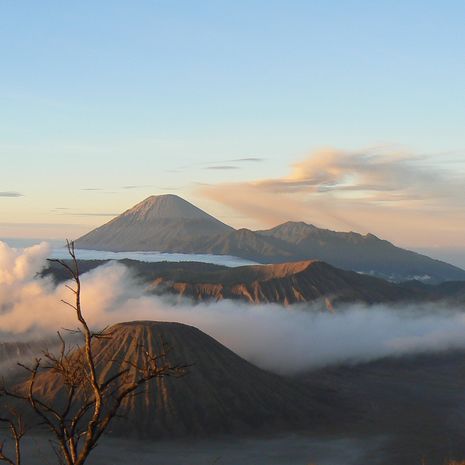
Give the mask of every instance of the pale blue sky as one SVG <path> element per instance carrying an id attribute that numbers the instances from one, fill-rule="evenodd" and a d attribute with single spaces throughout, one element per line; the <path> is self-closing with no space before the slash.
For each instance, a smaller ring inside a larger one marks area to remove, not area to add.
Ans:
<path id="1" fill-rule="evenodd" d="M 465 84 L 465 3 L 461 1 L 176 1 L 5 1 L 0 4 L 0 160 L 0 192 L 20 192 L 22 197 L 0 197 L 0 236 L 13 235 L 63 237 L 81 232 L 108 219 L 88 214 L 120 212 L 148 195 L 176 191 L 233 225 L 253 226 L 253 219 L 240 217 L 196 194 L 196 183 L 252 180 L 286 175 L 292 165 L 317 148 L 331 146 L 347 151 L 380 145 L 396 147 L 417 154 L 429 154 L 439 166 L 446 160 L 459 163 L 464 160 Z M 263 161 L 234 161 L 245 158 L 259 158 Z"/>

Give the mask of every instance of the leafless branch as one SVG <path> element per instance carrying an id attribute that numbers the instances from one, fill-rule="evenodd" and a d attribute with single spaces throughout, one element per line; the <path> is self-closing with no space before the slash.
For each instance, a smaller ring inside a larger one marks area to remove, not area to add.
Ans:
<path id="1" fill-rule="evenodd" d="M 0 417 L 0 423 L 6 425 L 10 433 L 11 438 L 14 442 L 15 454 L 13 459 L 5 454 L 5 447 L 6 441 L 0 441 L 0 462 L 5 462 L 11 465 L 21 465 L 21 440 L 25 434 L 26 431 L 24 421 L 22 415 L 18 413 L 15 409 L 10 409 L 9 412 L 10 413 L 9 417 Z"/>
<path id="2" fill-rule="evenodd" d="M 171 350 L 162 340 L 162 350 L 157 355 L 139 346 L 140 355 L 137 363 L 130 360 L 122 360 L 123 368 L 114 374 L 103 374 L 99 372 L 96 362 L 93 340 L 112 340 L 113 332 L 107 328 L 99 331 L 91 331 L 81 307 L 81 284 L 79 266 L 73 242 L 67 241 L 67 248 L 71 259 L 70 263 L 55 259 L 50 261 L 59 264 L 70 274 L 73 284 L 65 286 L 73 294 L 73 302 L 61 301 L 68 307 L 72 309 L 79 324 L 78 330 L 65 330 L 82 336 L 84 342 L 72 351 L 65 339 L 58 331 L 59 348 L 56 352 L 44 351 L 41 358 L 36 358 L 32 366 L 20 364 L 29 374 L 27 389 L 11 391 L 2 385 L 0 393 L 16 400 L 26 402 L 40 420 L 54 435 L 54 449 L 60 462 L 66 465 L 83 465 L 112 420 L 116 417 L 123 401 L 134 394 L 152 379 L 169 376 L 176 377 L 184 375 L 189 365 L 168 363 L 167 355 Z M 37 387 L 38 380 L 43 372 L 52 373 L 59 382 L 65 400 L 60 409 L 42 398 Z M 16 462 L 3 455 L 3 443 L 0 443 L 0 459 L 11 465 L 20 465 L 20 441 L 24 434 L 21 423 L 9 423 L 12 437 L 16 438 L 17 452 Z"/>

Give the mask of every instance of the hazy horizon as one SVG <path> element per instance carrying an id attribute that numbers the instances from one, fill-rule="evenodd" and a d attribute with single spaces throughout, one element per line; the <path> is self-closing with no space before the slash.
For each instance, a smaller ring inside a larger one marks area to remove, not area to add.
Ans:
<path id="1" fill-rule="evenodd" d="M 435 259 L 441 260 L 464 269 L 465 269 L 465 248 L 442 247 L 430 248 L 410 246 L 406 246 L 407 249 L 423 254 Z M 63 250 L 67 237 L 56 239 L 50 239 L 46 237 L 38 238 L 24 238 L 0 237 L 0 241 L 3 241 L 11 247 L 18 248 L 23 248 L 38 244 L 42 242 L 46 242 L 50 244 L 53 249 L 61 249 Z M 228 264 L 227 260 L 223 261 L 220 256 L 212 256 L 218 259 L 208 259 L 197 254 L 190 254 L 192 261 L 203 261 L 220 264 Z M 179 259 L 179 255 L 185 255 L 184 259 L 188 259 L 189 254 L 175 254 L 163 253 L 159 255 L 167 256 L 171 262 Z M 236 257 L 231 257 L 235 266 L 241 266 L 252 262 Z M 102 252 L 100 257 L 95 256 L 94 259 L 111 259 L 111 257 L 105 256 L 105 252 Z M 88 259 L 79 254 L 77 255 L 82 259 Z M 169 255 L 173 255 L 173 258 L 169 258 Z M 133 258 L 137 260 L 139 258 L 135 256 Z"/>

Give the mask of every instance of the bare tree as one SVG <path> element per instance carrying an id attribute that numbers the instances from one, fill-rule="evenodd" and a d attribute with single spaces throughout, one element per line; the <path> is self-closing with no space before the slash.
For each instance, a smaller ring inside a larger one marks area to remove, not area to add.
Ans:
<path id="1" fill-rule="evenodd" d="M 139 389 L 155 378 L 171 376 L 178 377 L 186 373 L 188 365 L 171 364 L 167 357 L 170 350 L 164 343 L 160 353 L 154 354 L 140 347 L 139 361 L 124 360 L 121 369 L 115 373 L 103 375 L 97 368 L 93 341 L 97 339 L 112 339 L 112 332 L 107 329 L 97 332 L 91 330 L 81 307 L 81 284 L 79 266 L 76 256 L 74 243 L 67 241 L 67 246 L 71 261 L 51 260 L 65 268 L 72 278 L 73 286 L 65 285 L 73 296 L 72 302 L 62 300 L 63 303 L 72 309 L 79 324 L 77 330 L 73 331 L 82 337 L 83 342 L 74 348 L 69 346 L 64 338 L 58 333 L 60 350 L 56 352 L 44 351 L 42 358 L 36 358 L 32 366 L 20 365 L 30 373 L 26 388 L 10 390 L 4 385 L 0 388 L 3 395 L 26 403 L 32 411 L 53 434 L 55 451 L 60 462 L 66 465 L 83 465 L 119 410 L 124 400 L 137 393 Z M 21 417 L 16 415 L 11 419 L 0 419 L 8 425 L 15 444 L 16 454 L 15 459 L 6 457 L 3 453 L 3 443 L 0 443 L 0 460 L 11 465 L 21 465 L 20 443 L 24 433 L 24 424 Z M 60 381 L 62 398 L 60 402 L 46 400 L 38 394 L 37 382 L 43 372 L 52 373 Z"/>
<path id="2" fill-rule="evenodd" d="M 21 465 L 21 441 L 26 431 L 22 415 L 16 409 L 7 409 L 8 411 L 3 413 L 9 415 L 5 417 L 0 417 L 0 423 L 7 427 L 14 444 L 14 458 L 7 455 L 5 451 L 5 441 L 0 441 L 0 461 L 6 462 L 10 465 Z"/>

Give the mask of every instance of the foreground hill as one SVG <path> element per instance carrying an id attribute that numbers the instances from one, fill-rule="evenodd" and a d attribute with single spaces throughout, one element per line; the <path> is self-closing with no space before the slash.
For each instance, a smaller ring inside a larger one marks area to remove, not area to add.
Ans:
<path id="1" fill-rule="evenodd" d="M 299 374 L 293 379 L 284 379 L 259 370 L 235 356 L 199 331 L 187 326 L 169 323 L 133 322 L 112 327 L 119 339 L 108 342 L 107 350 L 103 346 L 99 356 L 99 369 L 117 369 L 125 351 L 132 358 L 137 344 L 160 344 L 153 332 L 158 327 L 160 337 L 167 338 L 174 348 L 174 361 L 191 361 L 195 363 L 187 376 L 168 383 L 152 384 L 149 391 L 138 396 L 124 407 L 127 418 L 120 418 L 111 429 L 116 436 L 149 436 L 149 442 L 130 443 L 117 437 L 110 441 L 104 440 L 97 450 L 106 459 L 122 454 L 123 459 L 119 463 L 145 463 L 154 463 L 157 450 L 165 450 L 167 459 L 159 459 L 157 463 L 184 463 L 187 454 L 192 453 L 194 441 L 153 442 L 152 438 L 159 437 L 159 428 L 170 425 L 169 436 L 210 435 L 216 432 L 239 433 L 241 437 L 226 435 L 223 442 L 247 448 L 256 460 L 252 463 L 278 463 L 272 453 L 278 453 L 283 463 L 320 463 L 314 458 L 321 454 L 321 463 L 362 463 L 408 465 L 415 464 L 444 465 L 448 461 L 465 457 L 465 433 L 463 427 L 465 419 L 465 352 L 461 350 L 392 357 L 364 363 L 332 366 Z M 225 463 L 248 463 L 246 453 L 237 461 L 231 460 L 231 449 L 227 447 L 217 453 L 216 445 L 220 443 L 217 438 L 208 442 L 195 442 L 205 455 L 192 457 L 191 463 L 213 463 L 216 457 L 222 456 Z M 307 425 L 313 432 L 301 431 L 302 436 L 295 434 L 274 436 L 280 443 L 269 453 L 264 449 L 274 446 L 262 436 L 254 441 L 254 434 L 265 430 L 294 428 Z M 55 396 L 58 390 L 53 377 L 47 376 L 39 381 L 44 396 Z M 366 449 L 363 461 L 351 447 L 351 441 Z M 331 460 L 333 449 L 347 455 L 345 460 Z M 183 459 L 173 460 L 175 450 L 187 451 Z M 114 352 L 115 366 L 108 365 L 108 351 Z M 201 426 L 211 420 L 218 430 Z M 44 437 L 33 439 L 42 445 Z M 272 384 L 263 389 L 262 382 Z M 146 451 L 140 457 L 135 454 L 140 451 Z M 42 458 L 33 463 L 44 463 Z M 290 413 L 296 416 L 289 421 Z"/>
<path id="2" fill-rule="evenodd" d="M 321 260 L 341 268 L 371 274 L 393 280 L 403 280 L 420 279 L 433 282 L 452 280 L 465 280 L 465 270 L 411 251 L 402 249 L 371 234 L 363 235 L 352 232 L 337 232 L 319 228 L 302 222 L 288 222 L 268 230 L 256 231 L 245 229 L 236 230 L 175 195 L 161 195 L 148 198 L 102 226 L 90 232 L 76 241 L 77 248 L 110 251 L 148 251 L 229 255 L 264 263 L 278 263 L 314 259 Z"/>
<path id="3" fill-rule="evenodd" d="M 299 383 L 262 370 L 247 362 L 209 336 L 197 329 L 183 324 L 145 321 L 116 324 L 108 330 L 112 338 L 95 340 L 93 345 L 98 373 L 108 376 L 128 367 L 128 362 L 138 364 L 141 349 L 157 354 L 164 350 L 164 344 L 172 348 L 167 358 L 172 364 L 185 363 L 192 364 L 186 376 L 174 379 L 167 377 L 153 380 L 137 395 L 127 399 L 120 411 L 121 418 L 115 419 L 111 426 L 111 432 L 120 435 L 158 438 L 162 436 L 207 435 L 225 433 L 240 433 L 311 427 L 322 420 L 322 414 L 329 409 L 324 403 L 310 394 L 308 389 Z M 62 400 L 62 387 L 55 373 L 46 370 L 38 376 L 35 391 L 42 399 L 55 402 L 57 407 Z M 135 375 L 132 369 L 126 381 L 131 382 Z"/>

